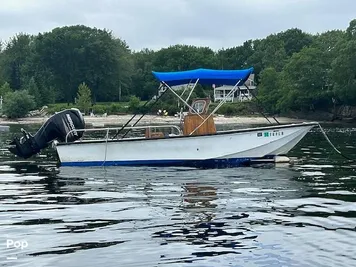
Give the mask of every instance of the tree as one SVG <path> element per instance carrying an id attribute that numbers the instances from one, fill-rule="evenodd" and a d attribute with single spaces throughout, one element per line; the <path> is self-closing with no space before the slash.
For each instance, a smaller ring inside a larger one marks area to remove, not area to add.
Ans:
<path id="1" fill-rule="evenodd" d="M 158 86 L 158 82 L 153 78 L 152 71 L 154 70 L 153 63 L 155 54 L 154 50 L 144 49 L 140 51 L 133 53 L 132 56 L 134 66 L 132 76 L 132 88 L 130 92 L 133 96 L 134 95 L 144 100 L 149 100 L 152 96 L 156 94 Z"/>
<path id="2" fill-rule="evenodd" d="M 12 91 L 11 87 L 10 87 L 9 83 L 5 82 L 0 88 L 0 96 L 5 97 L 6 94 Z"/>
<path id="3" fill-rule="evenodd" d="M 217 64 L 219 69 L 236 69 L 250 67 L 248 64 L 248 58 L 252 56 L 253 53 L 252 42 L 251 40 L 244 42 L 243 45 L 230 48 L 226 49 L 219 50 L 217 54 L 217 59 L 218 63 Z"/>
<path id="4" fill-rule="evenodd" d="M 314 110 L 317 106 L 324 109 L 327 101 L 331 101 L 331 97 L 328 97 L 329 91 L 329 73 L 328 71 L 329 67 L 322 51 L 318 49 L 309 47 L 305 47 L 298 53 L 294 53 L 289 62 L 284 66 L 282 79 L 283 81 L 283 91 L 281 99 L 281 103 L 288 104 L 286 105 L 294 108 L 298 107 L 299 110 Z M 286 109 L 285 104 L 283 109 Z"/>
<path id="5" fill-rule="evenodd" d="M 284 46 L 284 42 L 279 36 L 275 35 L 271 35 L 261 40 L 254 40 L 252 44 L 253 48 L 253 54 L 248 58 L 247 63 L 248 66 L 253 66 L 255 70 L 256 77 L 258 80 L 260 72 L 264 69 L 268 67 L 272 67 L 278 71 L 282 70 L 288 58 Z"/>
<path id="6" fill-rule="evenodd" d="M 346 31 L 347 37 L 349 40 L 356 39 L 356 19 L 355 19 L 351 21 L 350 20 L 349 26 Z"/>
<path id="7" fill-rule="evenodd" d="M 346 38 L 336 44 L 336 48 L 335 49 L 337 52 L 331 66 L 332 66 L 331 75 L 333 83 L 333 88 L 335 93 L 335 97 L 339 98 L 343 104 L 351 105 L 355 105 L 356 101 L 356 18 L 350 22 L 349 26 L 346 31 Z"/>
<path id="8" fill-rule="evenodd" d="M 34 77 L 31 77 L 31 78 L 28 85 L 27 86 L 27 90 L 30 95 L 32 95 L 35 101 L 35 107 L 39 107 L 42 103 L 42 99 L 38 88 L 36 83 Z"/>
<path id="9" fill-rule="evenodd" d="M 159 82 L 152 76 L 152 71 L 180 71 L 198 68 L 237 69 L 253 67 L 260 97 L 270 113 L 274 113 L 283 110 L 297 110 L 324 109 L 329 107 L 332 97 L 337 98 L 342 104 L 356 105 L 356 69 L 355 62 L 356 20 L 352 20 L 346 30 L 334 30 L 314 35 L 306 33 L 299 29 L 294 28 L 259 39 L 246 41 L 241 45 L 215 51 L 210 48 L 178 44 L 156 51 L 145 49 L 133 53 L 125 41 L 115 37 L 110 31 L 80 25 L 60 27 L 34 36 L 22 33 L 16 35 L 7 43 L 0 43 L 0 85 L 7 83 L 2 91 L 3 97 L 10 90 L 27 90 L 34 96 L 37 106 L 58 102 L 73 103 L 78 93 L 78 85 L 84 82 L 90 89 L 92 102 L 108 101 L 128 101 L 130 96 L 135 96 L 143 100 L 148 100 L 157 93 Z M 210 84 L 195 89 L 196 96 L 207 96 L 212 89 Z M 170 95 L 166 95 L 161 101 L 173 107 Z"/>
<path id="10" fill-rule="evenodd" d="M 118 74 L 118 88 L 114 88 L 117 89 L 111 92 L 115 92 L 115 95 L 111 96 L 113 97 L 119 101 L 122 101 L 122 95 L 127 95 L 131 92 L 129 92 L 129 88 L 131 87 L 132 82 L 132 78 L 134 65 L 132 55 L 130 50 L 126 42 L 119 39 L 115 39 L 117 46 L 116 52 L 116 56 L 119 60 L 118 65 L 119 63 Z"/>
<path id="11" fill-rule="evenodd" d="M 10 85 L 11 89 L 17 90 L 22 89 L 24 83 L 23 79 L 25 75 L 25 67 L 31 57 L 32 52 L 33 36 L 26 34 L 21 33 L 11 38 L 7 44 L 3 52 L 3 68 L 0 70 L 5 79 Z"/>
<path id="12" fill-rule="evenodd" d="M 25 90 L 17 90 L 19 91 L 9 92 L 5 95 L 3 107 L 3 113 L 9 118 L 18 118 L 25 117 L 31 109 L 32 110 L 35 106 L 35 102 L 32 96 Z"/>
<path id="13" fill-rule="evenodd" d="M 289 57 L 296 53 L 300 52 L 304 47 L 307 47 L 311 45 L 313 41 L 312 36 L 309 34 L 305 33 L 301 30 L 297 28 L 292 28 L 276 35 L 281 38 L 281 39 L 284 43 L 284 48 L 286 53 Z"/>
<path id="14" fill-rule="evenodd" d="M 81 25 L 56 28 L 49 32 L 37 36 L 35 42 L 35 49 L 37 62 L 41 65 L 41 70 L 42 74 L 49 73 L 51 78 L 51 84 L 47 84 L 47 88 L 50 85 L 57 89 L 57 101 L 73 102 L 76 95 L 78 84 L 84 81 L 91 88 L 94 101 L 118 100 L 120 84 L 124 86 L 129 86 L 129 78 L 130 72 L 125 70 L 130 66 L 127 62 L 130 53 L 126 44 L 114 38 L 110 31 L 92 28 Z"/>
<path id="15" fill-rule="evenodd" d="M 3 70 L 5 65 L 3 61 L 4 61 L 3 44 L 1 40 L 0 41 L 0 85 L 4 83 L 5 81 L 4 77 L 4 73 Z"/>
<path id="16" fill-rule="evenodd" d="M 273 114 L 277 112 L 278 111 L 277 104 L 279 97 L 280 99 L 281 93 L 280 76 L 281 76 L 274 68 L 270 67 L 263 70 L 260 75 L 261 77 L 261 81 L 258 88 L 258 94 L 263 106 L 268 112 Z"/>
<path id="17" fill-rule="evenodd" d="M 77 99 L 77 105 L 80 110 L 85 113 L 88 112 L 89 114 L 89 110 L 92 104 L 91 94 L 91 90 L 90 89 L 85 83 L 81 83 L 78 88 Z"/>
<path id="18" fill-rule="evenodd" d="M 217 67 L 216 63 L 215 54 L 211 48 L 207 47 L 199 47 L 188 45 L 175 45 L 167 48 L 163 48 L 156 52 L 153 58 L 153 64 L 154 68 L 158 71 L 171 71 L 188 70 L 198 68 L 212 68 Z"/>
<path id="19" fill-rule="evenodd" d="M 340 42 L 344 42 L 345 40 L 345 32 L 340 30 L 331 30 L 333 31 L 328 31 L 321 34 L 315 35 L 313 39 L 313 44 L 312 42 L 311 47 L 313 47 L 319 49 L 324 52 L 327 57 L 330 58 L 330 62 L 337 56 L 338 52 L 337 48 Z"/>
<path id="20" fill-rule="evenodd" d="M 356 101 L 356 40 L 351 40 L 344 43 L 340 44 L 339 49 L 339 54 L 334 60 L 332 64 L 332 70 L 331 72 L 332 80 L 334 83 L 333 87 L 336 95 L 342 103 L 350 105 L 355 105 Z"/>

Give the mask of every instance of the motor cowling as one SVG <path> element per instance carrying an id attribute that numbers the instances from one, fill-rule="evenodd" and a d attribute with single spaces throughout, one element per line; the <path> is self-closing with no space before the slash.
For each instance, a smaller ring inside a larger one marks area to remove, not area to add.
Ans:
<path id="1" fill-rule="evenodd" d="M 79 139 L 83 136 L 83 131 L 78 131 L 78 129 L 85 129 L 85 124 L 84 119 L 80 111 L 75 108 L 64 110 L 53 115 L 44 123 L 34 136 L 22 129 L 21 130 L 23 134 L 22 138 L 15 137 L 10 143 L 8 148 L 10 152 L 22 158 L 28 158 L 38 153 L 43 149 L 49 146 L 53 140 L 57 140 L 61 142 L 67 141 L 68 142 L 73 142 Z"/>

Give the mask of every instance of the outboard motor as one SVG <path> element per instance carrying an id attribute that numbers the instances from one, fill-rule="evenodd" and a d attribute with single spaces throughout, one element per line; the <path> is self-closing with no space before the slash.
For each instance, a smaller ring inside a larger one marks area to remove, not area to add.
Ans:
<path id="1" fill-rule="evenodd" d="M 66 135 L 68 142 L 72 142 L 80 139 L 83 135 L 83 131 L 75 131 L 78 129 L 85 129 L 85 124 L 84 119 L 80 111 L 76 108 L 72 108 L 57 113 L 50 117 L 41 127 L 34 136 L 28 133 L 23 129 L 21 129 L 23 135 L 20 139 L 16 137 L 14 139 L 9 145 L 9 151 L 14 154 L 22 158 L 28 158 L 36 154 L 46 147 L 54 140 L 58 140 L 62 142 L 66 141 Z M 70 131 L 70 133 L 67 137 L 67 135 Z"/>

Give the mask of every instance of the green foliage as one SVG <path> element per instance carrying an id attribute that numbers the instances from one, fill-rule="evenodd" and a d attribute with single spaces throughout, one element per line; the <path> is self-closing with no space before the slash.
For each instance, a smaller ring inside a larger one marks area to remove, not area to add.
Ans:
<path id="1" fill-rule="evenodd" d="M 104 103 L 98 103 L 94 105 L 92 105 L 91 110 L 92 108 L 94 114 L 97 115 L 101 115 L 105 113 L 109 115 L 113 114 L 126 113 L 128 112 L 128 109 L 124 106 L 128 106 L 122 103 L 106 103 L 102 102 Z M 47 111 L 49 114 L 53 114 L 60 111 L 71 108 L 76 107 L 74 104 L 60 103 L 55 103 L 57 104 L 52 104 L 48 105 L 48 107 Z"/>
<path id="2" fill-rule="evenodd" d="M 32 96 L 25 90 L 18 90 L 20 91 L 10 92 L 5 95 L 3 106 L 3 113 L 9 118 L 16 118 L 25 117 L 31 109 L 32 110 L 35 106 L 35 102 Z"/>
<path id="3" fill-rule="evenodd" d="M 120 103 L 114 103 L 108 104 L 98 103 L 92 106 L 95 115 L 101 115 L 105 113 L 106 113 L 109 115 L 117 114 L 122 113 L 127 113 L 128 109 L 123 105 Z"/>
<path id="4" fill-rule="evenodd" d="M 155 55 L 154 51 L 146 49 L 141 50 L 143 51 L 136 52 L 132 54 L 132 58 L 134 63 L 134 69 L 132 73 L 132 88 L 130 93 L 133 94 L 142 99 L 148 100 L 157 92 L 158 82 L 153 78 L 152 71 L 154 70 L 153 63 L 153 59 Z M 123 101 L 128 100 L 126 96 L 126 99 L 122 98 Z"/>
<path id="5" fill-rule="evenodd" d="M 294 28 L 256 40 L 247 40 L 241 45 L 215 51 L 208 47 L 201 47 L 189 45 L 175 45 L 155 51 L 147 49 L 133 52 L 124 40 L 114 37 L 110 31 L 79 25 L 60 27 L 34 36 L 22 33 L 17 34 L 7 43 L 0 44 L 0 92 L 4 97 L 6 92 L 27 89 L 36 101 L 36 106 L 49 105 L 52 113 L 73 105 L 78 92 L 78 85 L 84 82 L 91 90 L 91 100 L 97 104 L 92 106 L 94 113 L 116 114 L 126 112 L 143 112 L 139 99 L 148 100 L 156 94 L 159 83 L 152 75 L 152 71 L 175 71 L 199 68 L 234 69 L 254 67 L 259 97 L 266 111 L 270 113 L 276 113 L 287 111 L 300 111 L 327 110 L 333 106 L 333 98 L 339 104 L 355 105 L 356 101 L 356 58 L 356 20 L 352 20 L 346 30 L 333 30 L 314 35 L 306 33 L 299 29 Z M 183 104 L 178 104 L 177 98 L 167 93 L 157 106 L 157 109 L 167 109 L 171 115 L 178 111 Z M 212 96 L 212 85 L 197 86 L 191 98 Z M 235 104 L 229 104 L 221 109 L 228 114 L 243 113 Z M 77 104 L 88 113 L 91 103 L 86 95 L 86 100 Z M 120 104 L 101 104 L 106 101 L 120 101 Z M 50 105 L 57 102 L 66 104 Z"/>
<path id="6" fill-rule="evenodd" d="M 287 107 L 285 105 L 281 104 L 281 110 L 290 107 L 303 111 L 310 110 L 315 110 L 318 103 L 318 99 L 317 96 L 322 96 L 327 93 L 328 87 L 327 87 L 329 75 L 326 62 L 323 57 L 323 53 L 321 50 L 314 48 L 304 48 L 299 53 L 295 53 L 284 67 L 282 79 L 284 83 L 284 87 L 282 91 L 281 102 L 285 104 L 287 103 Z M 283 101 L 283 98 L 292 98 L 287 101 Z"/>
<path id="7" fill-rule="evenodd" d="M 127 112 L 127 108 L 122 104 L 118 103 L 111 103 L 110 107 L 109 105 L 109 110 L 107 111 L 111 114 L 114 114 L 123 113 Z"/>
<path id="8" fill-rule="evenodd" d="M 128 110 L 131 112 L 139 112 L 140 103 L 140 99 L 139 98 L 135 96 L 131 96 L 130 99 L 128 106 Z"/>
<path id="9" fill-rule="evenodd" d="M 263 105 L 263 106 L 267 112 L 273 114 L 278 113 L 277 103 L 281 96 L 281 90 L 282 88 L 280 78 L 281 78 L 281 74 L 277 72 L 274 68 L 270 67 L 263 70 L 261 74 L 261 80 L 260 84 L 258 88 L 258 97 L 261 101 Z"/>
<path id="10" fill-rule="evenodd" d="M 130 76 L 131 56 L 127 46 L 123 41 L 114 38 L 109 31 L 92 28 L 80 25 L 56 28 L 49 32 L 37 36 L 35 40 L 36 66 L 40 66 L 40 72 L 49 74 L 50 82 L 58 91 L 57 100 L 62 101 L 73 102 L 76 94 L 76 88 L 83 80 L 92 89 L 93 99 L 96 101 L 101 100 L 118 99 L 120 86 L 122 90 L 128 87 L 130 83 Z M 39 67 L 34 66 L 35 69 Z"/>
<path id="11" fill-rule="evenodd" d="M 56 113 L 57 112 L 64 111 L 62 110 L 73 108 L 75 107 L 74 104 L 61 103 L 58 103 L 54 104 L 49 104 L 48 107 L 47 111 L 49 115 L 50 113 L 51 115 Z"/>
<path id="12" fill-rule="evenodd" d="M 226 116 L 244 115 L 248 115 L 255 110 L 254 109 L 252 102 L 234 102 L 232 103 L 226 103 L 218 110 L 217 114 L 228 115 Z M 209 110 L 213 110 L 215 108 L 217 104 L 215 103 L 209 107 Z"/>
<path id="13" fill-rule="evenodd" d="M 355 105 L 356 101 L 356 19 L 350 22 L 349 26 L 346 31 L 346 39 L 342 42 L 338 42 L 336 46 L 338 53 L 336 57 L 333 61 L 331 65 L 331 80 L 334 81 L 334 86 L 335 98 L 339 101 L 346 104 L 351 105 Z"/>
<path id="14" fill-rule="evenodd" d="M 41 105 L 52 104 L 50 103 L 55 103 L 56 95 L 57 94 L 56 89 L 52 86 L 45 86 L 47 87 L 42 86 L 40 90 L 42 102 Z"/>
<path id="15" fill-rule="evenodd" d="M 32 95 L 35 101 L 35 107 L 39 107 L 42 103 L 42 98 L 40 94 L 39 90 L 36 83 L 34 79 L 34 77 L 32 77 L 29 82 L 28 87 L 27 85 L 27 90 L 30 95 Z"/>
<path id="16" fill-rule="evenodd" d="M 197 68 L 213 68 L 217 67 L 214 51 L 210 48 L 206 47 L 198 47 L 187 45 L 175 45 L 167 48 L 163 48 L 155 53 L 153 57 L 153 65 L 157 71 L 170 71 L 174 70 L 178 71 L 181 70 L 185 70 Z"/>
<path id="17" fill-rule="evenodd" d="M 312 36 L 306 33 L 302 32 L 302 30 L 295 28 L 293 28 L 279 34 L 278 33 L 278 37 L 280 37 L 284 44 L 284 49 L 287 55 L 287 56 L 291 56 L 295 53 L 297 53 L 301 51 L 304 47 L 307 47 L 311 45 L 313 41 Z"/>
<path id="18" fill-rule="evenodd" d="M 356 19 L 355 19 L 351 21 L 350 20 L 349 26 L 346 31 L 347 37 L 350 40 L 354 39 L 355 41 L 356 37 Z"/>
<path id="19" fill-rule="evenodd" d="M 239 46 L 231 48 L 219 50 L 217 54 L 217 67 L 220 69 L 230 69 L 243 68 L 250 67 L 248 61 L 254 53 L 253 44 L 254 43 L 250 40 L 251 41 L 247 41 L 241 46 Z"/>
<path id="20" fill-rule="evenodd" d="M 97 104 L 92 107 L 93 111 L 94 114 L 97 115 L 101 115 L 105 113 L 108 113 L 108 106 L 106 105 Z"/>
<path id="21" fill-rule="evenodd" d="M 10 87 L 9 83 L 5 82 L 0 88 L 0 96 L 2 96 L 4 98 L 6 94 L 12 91 L 11 87 Z"/>
<path id="22" fill-rule="evenodd" d="M 90 88 L 84 83 L 81 83 L 78 88 L 77 97 L 77 103 L 76 103 L 81 112 L 88 113 L 91 106 L 92 105 L 91 92 Z"/>
<path id="23" fill-rule="evenodd" d="M 24 83 L 25 77 L 27 74 L 26 69 L 32 58 L 33 46 L 33 36 L 26 34 L 21 33 L 11 38 L 7 44 L 2 54 L 2 59 L 0 71 L 5 79 L 10 85 L 11 89 L 18 90 L 23 88 L 28 84 Z"/>
<path id="24" fill-rule="evenodd" d="M 178 112 L 180 111 L 180 107 L 176 104 L 178 103 L 161 102 L 157 107 L 155 110 L 151 110 L 151 113 L 155 113 L 159 111 L 157 110 L 162 110 L 160 111 L 166 110 L 168 114 L 169 115 L 173 116 L 174 115 Z"/>
<path id="25" fill-rule="evenodd" d="M 356 105 L 356 39 L 354 40 L 350 40 L 344 43 L 340 44 L 339 49 L 340 47 L 339 54 L 335 59 L 332 64 L 332 68 L 331 75 L 332 79 L 335 83 L 334 86 L 335 96 L 338 97 L 338 100 L 349 105 Z"/>

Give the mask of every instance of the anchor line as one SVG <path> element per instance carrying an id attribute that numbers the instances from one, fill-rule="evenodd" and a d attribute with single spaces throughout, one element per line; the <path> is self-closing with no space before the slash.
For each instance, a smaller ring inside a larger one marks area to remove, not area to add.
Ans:
<path id="1" fill-rule="evenodd" d="M 336 147 L 331 141 L 324 130 L 320 124 L 321 123 L 318 123 L 319 129 L 320 127 L 321 132 L 327 141 L 334 150 L 336 152 L 343 157 L 348 160 L 355 163 L 356 159 L 353 159 L 345 155 L 339 150 Z"/>
<path id="2" fill-rule="evenodd" d="M 107 153 L 108 139 L 109 138 L 108 135 L 109 134 L 109 130 L 107 130 L 106 138 L 105 151 L 105 155 L 104 160 L 101 166 L 101 167 L 104 166 L 105 168 L 105 165 L 107 157 Z"/>
<path id="3" fill-rule="evenodd" d="M 330 145 L 335 151 L 336 152 L 344 158 L 350 161 L 351 162 L 356 162 L 356 159 L 353 159 L 345 155 L 339 150 L 336 147 L 331 141 L 324 130 L 320 124 L 321 123 L 318 123 L 319 129 L 320 127 L 321 132 L 327 141 Z M 256 99 L 259 104 L 261 104 L 261 102 L 254 93 L 251 92 L 253 91 L 250 91 L 248 86 L 245 84 L 244 84 L 246 87 L 250 92 L 252 96 Z M 271 123 L 267 117 L 263 112 L 260 112 L 268 121 L 269 122 Z M 272 118 L 278 123 L 276 124 L 280 124 L 280 123 L 273 115 Z"/>

